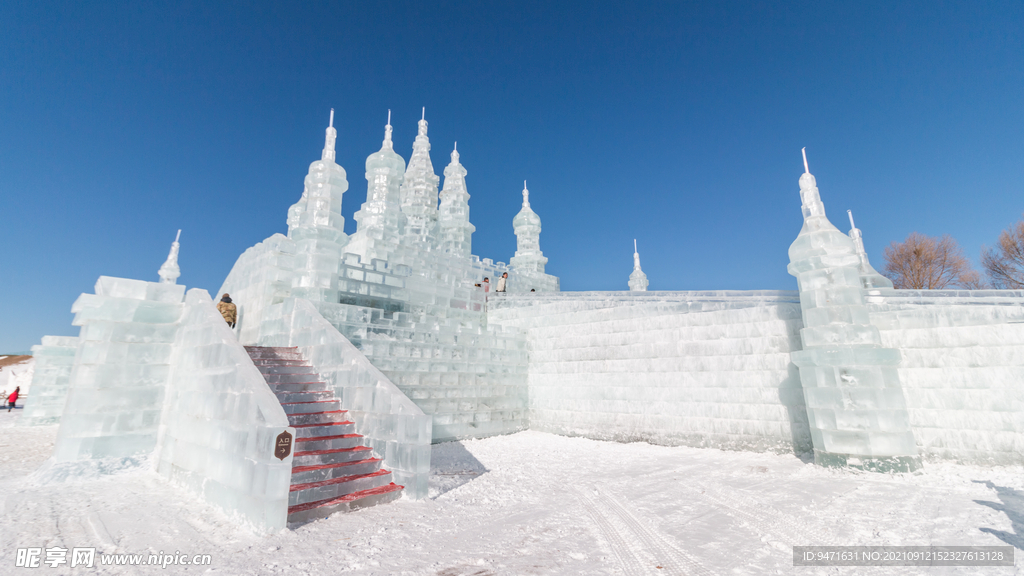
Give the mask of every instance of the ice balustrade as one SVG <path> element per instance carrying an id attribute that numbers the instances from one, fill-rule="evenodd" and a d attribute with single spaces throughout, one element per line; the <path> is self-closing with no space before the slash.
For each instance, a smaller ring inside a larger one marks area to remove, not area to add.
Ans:
<path id="1" fill-rule="evenodd" d="M 898 349 L 883 346 L 878 329 L 871 324 L 862 288 L 859 258 L 853 240 L 835 228 L 827 219 L 814 176 L 807 170 L 805 156 L 805 172 L 799 179 L 804 225 L 789 250 L 789 273 L 797 278 L 804 324 L 801 334 L 802 350 L 792 352 L 792 360 L 799 368 L 808 414 L 816 462 L 823 465 L 852 466 L 881 471 L 915 469 L 920 463 L 897 368 L 901 357 Z"/>
<path id="2" fill-rule="evenodd" d="M 310 301 L 290 298 L 268 309 L 260 344 L 264 346 L 296 347 L 326 383 L 331 387 L 356 427 L 356 432 L 366 437 L 366 442 L 384 461 L 384 467 L 392 471 L 396 483 L 405 487 L 405 494 L 414 499 L 426 498 L 431 451 L 431 416 L 426 414 L 400 390 L 333 326 L 327 322 Z"/>
<path id="3" fill-rule="evenodd" d="M 64 409 L 72 370 L 79 341 L 77 337 L 43 336 L 40 345 L 32 346 L 32 353 L 35 363 L 35 369 L 32 377 L 31 394 L 25 404 L 21 421 L 23 425 L 33 426 L 58 424 Z"/>
<path id="4" fill-rule="evenodd" d="M 292 468 L 292 453 L 275 455 L 278 437 L 287 433 L 289 443 L 296 436 L 283 409 L 262 375 L 216 309 L 210 296 L 204 289 L 190 289 L 187 294 L 171 360 L 172 367 L 160 419 L 159 439 L 154 459 L 157 472 L 212 504 L 236 515 L 261 532 L 271 532 L 285 528 Z"/>
<path id="5" fill-rule="evenodd" d="M 122 459 L 128 464 L 140 465 L 152 452 L 156 445 L 159 422 L 170 367 L 172 350 L 183 305 L 184 286 L 101 276 L 95 285 L 95 294 L 82 294 L 73 305 L 74 325 L 82 327 L 52 460 L 59 463 L 95 459 Z"/>

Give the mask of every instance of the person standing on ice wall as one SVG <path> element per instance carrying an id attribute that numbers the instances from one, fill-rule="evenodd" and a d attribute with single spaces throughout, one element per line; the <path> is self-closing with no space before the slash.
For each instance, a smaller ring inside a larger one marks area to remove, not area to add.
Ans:
<path id="1" fill-rule="evenodd" d="M 20 386 L 15 388 L 15 390 L 8 398 L 9 412 L 15 408 L 16 402 L 18 398 L 20 390 Z"/>
<path id="2" fill-rule="evenodd" d="M 502 276 L 498 279 L 496 287 L 496 292 L 501 293 L 506 293 L 506 284 L 508 275 L 506 271 Z"/>
<path id="3" fill-rule="evenodd" d="M 237 317 L 237 308 L 235 304 L 233 304 L 229 294 L 224 293 L 221 300 L 217 305 L 217 309 L 222 315 L 224 319 L 232 329 L 235 328 Z"/>

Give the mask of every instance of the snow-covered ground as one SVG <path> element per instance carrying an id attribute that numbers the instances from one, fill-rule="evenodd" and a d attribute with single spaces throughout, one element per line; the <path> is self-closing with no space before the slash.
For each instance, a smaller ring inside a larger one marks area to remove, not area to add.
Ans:
<path id="1" fill-rule="evenodd" d="M 271 536 L 259 536 L 237 526 L 222 513 L 150 473 L 136 472 L 77 482 L 40 484 L 35 471 L 51 452 L 57 427 L 30 428 L 17 425 L 18 415 L 3 413 L 0 419 L 0 488 L 4 497 L 0 528 L 0 574 L 260 574 L 561 575 L 664 574 L 723 575 L 804 574 L 1024 574 L 1024 469 L 931 464 L 916 474 L 883 475 L 821 469 L 791 456 L 602 442 L 533 432 L 434 446 L 430 500 L 404 501 L 332 517 Z M 792 545 L 1006 545 L 1016 545 L 1017 566 L 996 568 L 821 568 L 792 566 Z M 55 547 L 96 547 L 105 553 L 162 553 L 211 554 L 211 566 L 56 568 L 15 569 L 15 550 L 20 547 Z"/>

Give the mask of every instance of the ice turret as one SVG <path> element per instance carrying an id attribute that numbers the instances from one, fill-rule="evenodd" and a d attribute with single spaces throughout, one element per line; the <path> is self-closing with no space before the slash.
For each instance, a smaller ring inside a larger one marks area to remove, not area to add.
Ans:
<path id="1" fill-rule="evenodd" d="M 634 238 L 634 253 L 633 255 L 634 265 L 633 271 L 630 275 L 628 285 L 630 291 L 646 291 L 649 284 L 646 274 L 641 269 L 640 260 L 636 245 L 636 241 Z"/>
<path id="2" fill-rule="evenodd" d="M 335 162 L 335 145 L 337 132 L 333 125 L 334 112 L 332 108 L 321 159 L 311 163 L 304 184 L 303 192 L 298 202 L 290 207 L 288 214 L 288 237 L 295 241 L 296 257 L 296 275 L 293 281 L 292 295 L 318 301 L 336 301 L 338 284 L 338 262 L 348 238 L 344 231 L 344 218 L 341 213 L 343 193 L 349 189 L 345 170 Z"/>
<path id="3" fill-rule="evenodd" d="M 432 244 L 436 243 L 438 219 L 438 191 L 439 177 L 435 174 L 429 154 L 430 144 L 427 134 L 428 124 L 425 118 L 425 107 L 423 116 L 418 123 L 418 133 L 414 141 L 412 154 L 405 172 L 403 182 L 400 189 L 401 209 L 406 218 L 405 233 L 411 240 Z"/>
<path id="4" fill-rule="evenodd" d="M 523 199 L 522 209 L 513 220 L 514 232 L 517 238 L 517 250 L 514 257 L 510 258 L 510 264 L 515 266 L 517 270 L 544 273 L 544 269 L 548 259 L 544 257 L 539 246 L 539 238 L 541 230 L 541 219 L 532 209 L 529 202 L 529 193 L 524 180 Z"/>
<path id="5" fill-rule="evenodd" d="M 475 227 L 469 220 L 469 198 L 465 178 L 468 172 L 460 163 L 456 144 L 451 155 L 451 162 L 444 170 L 444 185 L 440 195 L 439 222 L 439 247 L 442 252 L 448 252 L 455 256 L 466 257 L 471 256 L 471 240 Z"/>
<path id="6" fill-rule="evenodd" d="M 540 250 L 539 239 L 541 228 L 541 219 L 531 208 L 529 200 L 529 192 L 524 181 L 522 209 L 513 220 L 514 232 L 517 238 L 517 249 L 515 255 L 509 260 L 513 271 L 510 277 L 510 286 L 509 291 L 558 291 L 558 278 L 545 274 L 545 266 L 548 260 Z"/>
<path id="7" fill-rule="evenodd" d="M 799 180 L 804 225 L 789 250 L 789 273 L 797 277 L 804 327 L 801 331 L 802 350 L 791 353 L 792 362 L 799 368 L 816 462 L 825 465 L 847 465 L 874 470 L 911 470 L 920 465 L 897 369 L 901 358 L 898 350 L 883 347 L 878 329 L 871 324 L 861 288 L 859 260 L 854 242 L 829 222 L 813 175 L 809 173 L 804 155 L 805 172 Z"/>
<path id="8" fill-rule="evenodd" d="M 389 111 L 388 122 L 385 128 L 385 137 L 381 149 L 366 159 L 367 198 L 353 218 L 357 221 L 357 231 L 351 239 L 347 251 L 361 255 L 366 262 L 374 258 L 387 259 L 397 246 L 399 237 L 404 227 L 404 217 L 400 204 L 400 188 L 404 178 L 405 162 L 393 149 L 392 130 Z"/>
<path id="9" fill-rule="evenodd" d="M 167 259 L 159 269 L 158 274 L 160 278 L 160 282 L 166 284 L 176 284 L 176 280 L 180 275 L 180 269 L 177 261 L 179 252 L 179 242 L 181 230 L 179 228 L 175 240 L 172 244 Z"/>
<path id="10" fill-rule="evenodd" d="M 853 241 L 860 261 L 859 269 L 862 288 L 867 289 L 890 288 L 894 287 L 892 281 L 878 273 L 871 265 L 865 250 L 861 231 L 855 227 L 854 221 L 851 210 L 847 210 L 849 217 L 851 228 L 849 235 Z"/>

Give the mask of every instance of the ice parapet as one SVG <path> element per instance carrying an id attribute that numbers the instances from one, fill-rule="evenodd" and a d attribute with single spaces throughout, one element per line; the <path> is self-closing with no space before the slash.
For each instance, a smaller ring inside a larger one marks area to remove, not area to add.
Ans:
<path id="1" fill-rule="evenodd" d="M 260 531 L 271 532 L 285 527 L 293 456 L 275 457 L 275 439 L 284 432 L 295 435 L 279 402 L 204 290 L 194 289 L 188 291 L 171 361 L 173 366 L 160 419 L 160 434 L 155 461 L 157 472 L 226 511 L 238 514 Z"/>
<path id="2" fill-rule="evenodd" d="M 899 350 L 883 347 L 878 329 L 871 325 L 861 290 L 860 261 L 853 241 L 828 222 L 813 175 L 806 171 L 799 180 L 804 225 L 789 250 L 789 273 L 797 277 L 804 324 L 801 334 L 804 350 L 792 352 L 792 361 L 800 370 L 816 462 L 827 465 L 851 465 L 880 470 L 910 470 L 918 465 L 917 451 L 897 370 L 900 359 Z"/>

